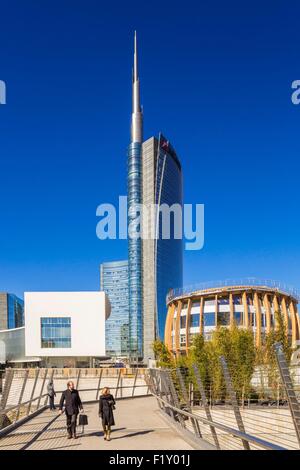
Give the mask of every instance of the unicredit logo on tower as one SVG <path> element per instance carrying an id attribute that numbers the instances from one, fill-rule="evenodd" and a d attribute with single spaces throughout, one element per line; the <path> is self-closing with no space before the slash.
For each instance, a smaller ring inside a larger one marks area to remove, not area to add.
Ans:
<path id="1" fill-rule="evenodd" d="M 6 104 L 6 85 L 4 81 L 0 80 L 0 105 L 2 105 Z"/>
<path id="2" fill-rule="evenodd" d="M 96 231 L 97 237 L 101 240 L 111 239 L 156 240 L 185 240 L 185 250 L 201 250 L 204 245 L 204 204 L 173 204 L 171 206 L 165 203 L 160 205 L 156 204 L 145 205 L 138 203 L 128 205 L 128 200 L 127 196 L 119 196 L 119 204 L 118 211 L 114 205 L 107 203 L 101 204 L 97 207 L 96 214 L 101 220 L 97 223 Z"/>

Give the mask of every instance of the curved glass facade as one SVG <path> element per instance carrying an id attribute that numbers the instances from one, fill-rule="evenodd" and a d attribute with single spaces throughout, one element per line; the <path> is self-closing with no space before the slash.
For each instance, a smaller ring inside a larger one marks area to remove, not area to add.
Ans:
<path id="1" fill-rule="evenodd" d="M 132 238 L 130 235 L 130 230 L 133 225 L 137 215 L 136 211 L 137 207 L 142 201 L 141 192 L 142 178 L 141 155 L 141 143 L 134 142 L 129 145 L 128 152 L 128 228 L 129 232 L 128 245 L 129 297 L 129 344 L 131 356 L 139 357 L 143 357 L 143 338 L 142 315 L 142 243 L 141 238 Z"/>
<path id="2" fill-rule="evenodd" d="M 174 286 L 182 287 L 183 277 L 183 250 L 182 239 L 174 239 L 174 231 L 175 219 L 171 215 L 170 220 L 170 239 L 162 239 L 161 217 L 159 221 L 159 235 L 156 246 L 155 266 L 156 272 L 156 281 L 157 335 L 160 339 L 164 339 L 164 333 L 166 318 L 166 297 L 169 290 Z M 179 204 L 182 208 L 182 176 L 181 167 L 177 157 L 173 149 L 168 145 L 167 150 L 162 146 L 165 141 L 164 137 L 160 136 L 158 153 L 156 177 L 156 200 L 159 205 L 166 204 L 170 207 L 174 204 Z"/>
<path id="3" fill-rule="evenodd" d="M 175 217 L 170 210 L 170 239 L 162 239 L 162 232 L 161 215 L 155 222 L 156 226 L 154 232 L 157 236 L 157 240 L 151 239 L 151 227 L 147 226 L 145 230 L 148 235 L 143 241 L 142 249 L 143 257 L 143 321 L 144 343 L 144 360 L 153 359 L 153 350 L 152 345 L 155 338 L 163 339 L 166 317 L 166 297 L 169 290 L 173 286 L 182 286 L 183 252 L 182 239 L 175 239 L 174 234 Z M 142 196 L 143 204 L 148 208 L 154 204 L 160 206 L 164 204 L 170 208 L 173 204 L 179 204 L 182 208 L 182 175 L 180 163 L 174 150 L 166 139 L 160 134 L 159 139 L 152 137 L 143 143 L 142 161 L 143 165 L 143 192 Z"/>
<path id="4" fill-rule="evenodd" d="M 101 264 L 101 289 L 107 293 L 111 306 L 111 313 L 105 324 L 106 350 L 106 354 L 114 357 L 127 356 L 129 353 L 129 313 L 128 290 L 128 260 L 122 261 L 110 262 Z"/>

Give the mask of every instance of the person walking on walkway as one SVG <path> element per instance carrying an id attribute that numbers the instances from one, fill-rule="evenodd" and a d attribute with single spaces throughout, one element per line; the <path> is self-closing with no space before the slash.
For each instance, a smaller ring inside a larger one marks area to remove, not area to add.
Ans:
<path id="1" fill-rule="evenodd" d="M 104 437 L 105 440 L 110 441 L 111 427 L 113 425 L 115 425 L 113 411 L 115 408 L 115 401 L 113 396 L 110 392 L 110 389 L 106 386 L 102 391 L 99 402 L 99 417 L 101 418 L 103 427 Z"/>
<path id="2" fill-rule="evenodd" d="M 76 432 L 77 418 L 79 411 L 83 411 L 83 407 L 78 391 L 74 388 L 74 384 L 71 380 L 67 384 L 67 388 L 62 394 L 59 406 L 59 413 L 62 414 L 63 410 L 64 403 L 65 403 L 66 423 L 67 425 L 68 439 L 74 438 L 75 440 L 77 437 Z"/>
<path id="3" fill-rule="evenodd" d="M 54 390 L 54 385 L 52 380 L 49 380 L 47 387 L 47 391 L 49 398 L 50 411 L 51 410 L 55 410 L 56 408 L 54 404 L 54 399 L 56 395 L 55 388 Z"/>

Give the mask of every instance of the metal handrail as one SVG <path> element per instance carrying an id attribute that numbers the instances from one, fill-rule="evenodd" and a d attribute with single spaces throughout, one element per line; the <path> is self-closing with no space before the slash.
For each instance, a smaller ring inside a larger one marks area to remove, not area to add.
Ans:
<path id="1" fill-rule="evenodd" d="M 24 406 L 29 404 L 39 399 L 39 398 L 43 398 L 49 395 L 46 393 L 42 395 L 40 395 L 38 396 L 21 403 L 22 404 L 19 404 L 13 405 L 3 409 L 0 409 L 0 415 L 3 414 L 5 414 L 12 410 L 21 407 L 19 406 Z M 62 392 L 57 392 L 60 393 Z"/>
<path id="2" fill-rule="evenodd" d="M 164 403 L 167 407 L 172 409 L 178 413 L 186 416 L 192 419 L 195 419 L 202 422 L 204 424 L 221 430 L 226 432 L 231 435 L 240 439 L 245 440 L 253 444 L 259 445 L 261 447 L 267 450 L 286 450 L 285 448 L 256 437 L 247 433 L 244 433 L 237 430 L 228 426 L 207 419 L 189 411 L 183 410 L 172 405 L 167 401 L 152 392 L 151 393 L 154 397 L 162 403 Z"/>
<path id="3" fill-rule="evenodd" d="M 167 304 L 171 300 L 177 297 L 187 294 L 191 294 L 195 292 L 204 291 L 210 289 L 215 289 L 223 287 L 266 287 L 276 289 L 293 296 L 297 301 L 300 301 L 300 291 L 279 281 L 267 279 L 249 278 L 242 278 L 237 280 L 233 280 L 227 279 L 228 280 L 211 281 L 200 283 L 193 284 L 177 288 L 171 289 L 168 293 L 166 298 Z"/>
<path id="4" fill-rule="evenodd" d="M 14 409 L 18 408 L 18 407 L 27 405 L 39 399 L 45 398 L 48 394 L 49 393 L 45 393 L 23 402 L 20 403 L 22 404 L 16 404 L 3 409 L 0 409 L 0 415 L 5 414 Z M 124 385 L 116 387 L 117 386 L 109 386 L 110 390 L 123 389 L 129 389 L 133 388 L 133 386 L 132 385 L 128 385 L 122 386 Z M 80 389 L 79 391 L 80 393 L 84 392 L 88 392 L 97 391 L 97 388 L 88 388 L 84 389 Z M 147 384 L 139 384 L 134 387 L 134 388 L 143 388 L 147 387 Z M 57 390 L 56 393 L 57 394 L 63 393 L 64 390 Z M 133 397 L 129 396 L 125 398 L 131 398 Z M 99 401 L 95 399 L 91 401 Z M 85 403 L 85 400 L 83 400 L 83 403 Z"/>

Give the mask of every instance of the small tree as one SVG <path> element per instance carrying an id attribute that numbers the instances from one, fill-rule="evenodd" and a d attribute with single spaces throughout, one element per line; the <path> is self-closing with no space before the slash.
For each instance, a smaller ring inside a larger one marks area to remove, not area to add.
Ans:
<path id="1" fill-rule="evenodd" d="M 292 354 L 292 349 L 290 345 L 288 336 L 284 320 L 280 312 L 276 311 L 274 315 L 275 315 L 275 319 L 277 324 L 277 328 L 273 329 L 266 335 L 264 347 L 264 362 L 269 363 L 276 364 L 276 356 L 274 346 L 277 342 L 281 343 L 285 357 L 288 363 L 289 362 Z"/>
<path id="2" fill-rule="evenodd" d="M 191 370 L 193 365 L 196 365 L 200 373 L 203 383 L 207 377 L 207 352 L 205 346 L 203 335 L 198 334 L 194 336 L 192 344 L 190 350 L 188 358 L 188 365 Z"/>
<path id="3" fill-rule="evenodd" d="M 224 387 L 224 382 L 221 367 L 218 363 L 220 356 L 224 356 L 228 366 L 230 373 L 234 389 L 239 397 L 243 397 L 251 391 L 251 379 L 254 371 L 255 363 L 255 348 L 253 340 L 253 336 L 250 331 L 233 326 L 233 328 L 217 328 L 214 332 L 212 337 L 213 361 L 212 377 L 215 383 L 214 389 L 220 393 Z"/>
<path id="4" fill-rule="evenodd" d="M 278 399 L 281 392 L 280 380 L 279 375 L 275 350 L 275 343 L 280 343 L 282 347 L 285 357 L 289 364 L 292 352 L 286 328 L 286 326 L 283 317 L 279 311 L 276 311 L 274 314 L 277 326 L 268 333 L 265 338 L 264 343 L 262 347 L 261 358 L 262 362 L 266 368 L 267 371 L 268 383 L 271 390 L 272 397 Z"/>
<path id="5" fill-rule="evenodd" d="M 175 363 L 174 359 L 171 353 L 165 344 L 165 343 L 160 340 L 155 340 L 153 344 L 153 350 L 155 357 L 157 361 L 157 365 L 160 367 L 166 368 L 170 368 L 174 367 Z"/>

